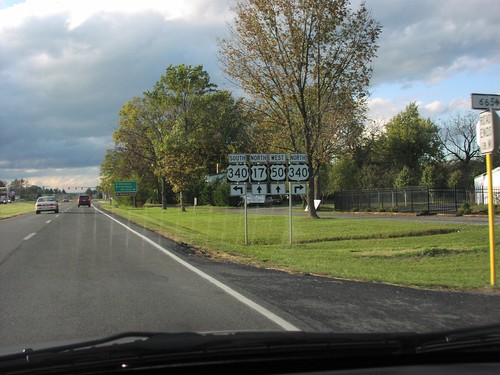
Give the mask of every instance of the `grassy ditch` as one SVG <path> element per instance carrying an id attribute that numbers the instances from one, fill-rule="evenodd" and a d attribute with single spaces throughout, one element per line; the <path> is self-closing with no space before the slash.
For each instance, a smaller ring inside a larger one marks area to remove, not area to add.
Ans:
<path id="1" fill-rule="evenodd" d="M 34 202 L 23 202 L 15 201 L 17 202 L 6 204 L 0 204 L 0 219 L 3 219 L 20 215 L 25 213 L 32 212 L 34 213 L 35 208 L 34 207 Z"/>
<path id="2" fill-rule="evenodd" d="M 216 258 L 255 264 L 259 266 L 340 278 L 381 282 L 423 287 L 465 289 L 486 287 L 489 283 L 489 254 L 487 226 L 463 225 L 440 223 L 395 222 L 391 221 L 329 218 L 313 220 L 303 216 L 295 216 L 293 220 L 293 246 L 289 245 L 288 216 L 262 215 L 249 215 L 249 246 L 244 246 L 244 214 L 229 214 L 217 208 L 198 208 L 184 213 L 177 209 L 162 210 L 156 207 L 131 208 L 103 205 L 104 208 L 169 237 L 192 246 L 201 253 Z"/>

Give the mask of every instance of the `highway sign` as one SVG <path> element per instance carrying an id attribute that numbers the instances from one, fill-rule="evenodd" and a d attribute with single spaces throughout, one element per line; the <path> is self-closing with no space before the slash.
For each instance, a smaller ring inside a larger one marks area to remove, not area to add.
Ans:
<path id="1" fill-rule="evenodd" d="M 286 188 L 285 184 L 270 184 L 270 191 L 271 195 L 282 195 L 286 193 Z"/>
<path id="2" fill-rule="evenodd" d="M 270 179 L 273 181 L 285 181 L 286 179 L 286 166 L 281 164 L 277 164 L 275 165 L 271 165 L 269 168 Z"/>
<path id="3" fill-rule="evenodd" d="M 116 196 L 135 196 L 135 195 L 137 191 L 137 182 L 135 181 L 119 181 L 114 183 L 114 191 Z"/>
<path id="4" fill-rule="evenodd" d="M 290 154 L 289 157 L 289 162 L 292 163 L 306 163 L 307 161 L 306 155 L 304 154 Z"/>
<path id="5" fill-rule="evenodd" d="M 249 162 L 252 163 L 267 163 L 268 157 L 268 155 L 266 154 L 250 154 L 249 157 Z"/>
<path id="6" fill-rule="evenodd" d="M 252 190 L 252 194 L 257 195 L 266 195 L 267 193 L 267 184 L 252 184 L 251 186 Z"/>
<path id="7" fill-rule="evenodd" d="M 298 182 L 303 181 L 307 181 L 309 178 L 309 168 L 307 164 L 299 164 L 295 165 L 289 165 L 288 168 L 288 180 Z"/>
<path id="8" fill-rule="evenodd" d="M 251 180 L 256 182 L 260 182 L 268 180 L 267 179 L 267 166 L 265 165 L 252 165 L 251 168 Z"/>
<path id="9" fill-rule="evenodd" d="M 291 189 L 290 194 L 293 195 L 302 195 L 306 193 L 306 184 L 296 183 L 292 183 L 294 184 L 290 184 Z"/>
<path id="10" fill-rule="evenodd" d="M 245 163 L 247 162 L 247 158 L 246 154 L 229 154 L 229 163 Z"/>
<path id="11" fill-rule="evenodd" d="M 495 135 L 496 132 L 499 131 L 498 126 L 500 126 L 500 122 L 498 116 L 494 110 L 491 110 L 480 113 L 479 118 L 479 143 L 482 154 L 492 153 L 498 145 L 496 144 Z"/>
<path id="12" fill-rule="evenodd" d="M 230 187 L 230 196 L 244 196 L 246 193 L 246 186 L 245 184 L 241 185 L 237 185 L 231 184 Z"/>
<path id="13" fill-rule="evenodd" d="M 227 168 L 226 176 L 228 181 L 231 182 L 243 182 L 248 181 L 249 175 L 249 170 L 248 166 L 244 165 L 229 165 Z"/>
<path id="14" fill-rule="evenodd" d="M 269 162 L 272 163 L 285 163 L 286 161 L 286 154 L 269 154 L 268 157 Z"/>
<path id="15" fill-rule="evenodd" d="M 471 96 L 471 101 L 472 109 L 483 109 L 488 110 L 486 109 L 500 110 L 500 95 L 494 94 L 480 94 L 473 93 Z"/>

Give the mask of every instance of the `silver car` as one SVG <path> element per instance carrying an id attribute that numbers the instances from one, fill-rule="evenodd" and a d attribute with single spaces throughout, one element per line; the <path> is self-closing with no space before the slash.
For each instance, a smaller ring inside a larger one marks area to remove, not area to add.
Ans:
<path id="1" fill-rule="evenodd" d="M 43 211 L 54 211 L 55 213 L 59 213 L 59 207 L 58 202 L 55 197 L 51 196 L 42 196 L 37 199 L 35 206 L 36 214 L 38 214 Z"/>

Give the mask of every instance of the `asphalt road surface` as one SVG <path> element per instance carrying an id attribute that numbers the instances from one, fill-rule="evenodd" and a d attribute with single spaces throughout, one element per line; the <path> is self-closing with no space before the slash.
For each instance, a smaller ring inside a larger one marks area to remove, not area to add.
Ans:
<path id="1" fill-rule="evenodd" d="M 217 261 L 197 256 L 189 249 L 119 218 L 110 216 L 93 207 L 78 207 L 73 203 L 62 204 L 60 213 L 31 214 L 0 221 L 0 347 L 20 348 L 42 343 L 94 338 L 127 331 L 161 331 L 165 332 L 241 330 L 306 330 L 344 332 L 425 331 L 449 329 L 500 322 L 500 295 L 421 290 L 381 284 L 355 282 L 282 272 Z"/>

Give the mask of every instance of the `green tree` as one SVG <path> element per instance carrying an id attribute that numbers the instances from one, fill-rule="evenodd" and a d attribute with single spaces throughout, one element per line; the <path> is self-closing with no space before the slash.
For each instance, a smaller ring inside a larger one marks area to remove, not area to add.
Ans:
<path id="1" fill-rule="evenodd" d="M 400 171 L 397 175 L 394 181 L 394 187 L 398 189 L 404 189 L 410 186 L 411 186 L 411 173 L 409 167 L 405 165 Z"/>
<path id="2" fill-rule="evenodd" d="M 318 217 L 314 208 L 315 187 L 321 164 L 328 163 L 332 157 L 324 153 L 335 148 L 328 147 L 328 142 L 337 144 L 332 131 L 336 124 L 352 125 L 351 119 L 363 108 L 372 71 L 371 61 L 375 58 L 376 44 L 381 28 L 371 17 L 369 11 L 363 3 L 356 12 L 349 9 L 349 1 L 313 0 L 236 0 L 233 10 L 236 18 L 234 28 L 229 27 L 229 36 L 219 40 L 219 55 L 226 74 L 235 79 L 255 100 L 256 108 L 274 128 L 272 134 L 281 139 L 288 137 L 281 149 L 305 153 L 309 161 L 310 175 L 308 194 L 307 198 L 310 217 Z"/>
<path id="3" fill-rule="evenodd" d="M 354 158 L 350 155 L 345 155 L 334 162 L 331 173 L 330 182 L 331 188 L 335 191 L 354 189 L 358 189 L 360 186 L 360 179 L 358 166 L 356 164 Z"/>
<path id="4" fill-rule="evenodd" d="M 441 161 L 443 157 L 439 135 L 439 128 L 429 119 L 425 119 L 420 116 L 418 110 L 418 106 L 414 103 L 410 103 L 405 110 L 394 117 L 386 125 L 386 132 L 381 138 L 385 162 L 396 170 L 401 170 L 405 165 L 409 169 L 411 176 L 411 184 L 418 181 L 422 168 L 425 164 Z"/>
<path id="5" fill-rule="evenodd" d="M 435 165 L 429 164 L 428 164 L 423 167 L 421 176 L 419 184 L 420 187 L 425 187 L 423 188 L 431 189 L 436 188 L 436 169 Z"/>

